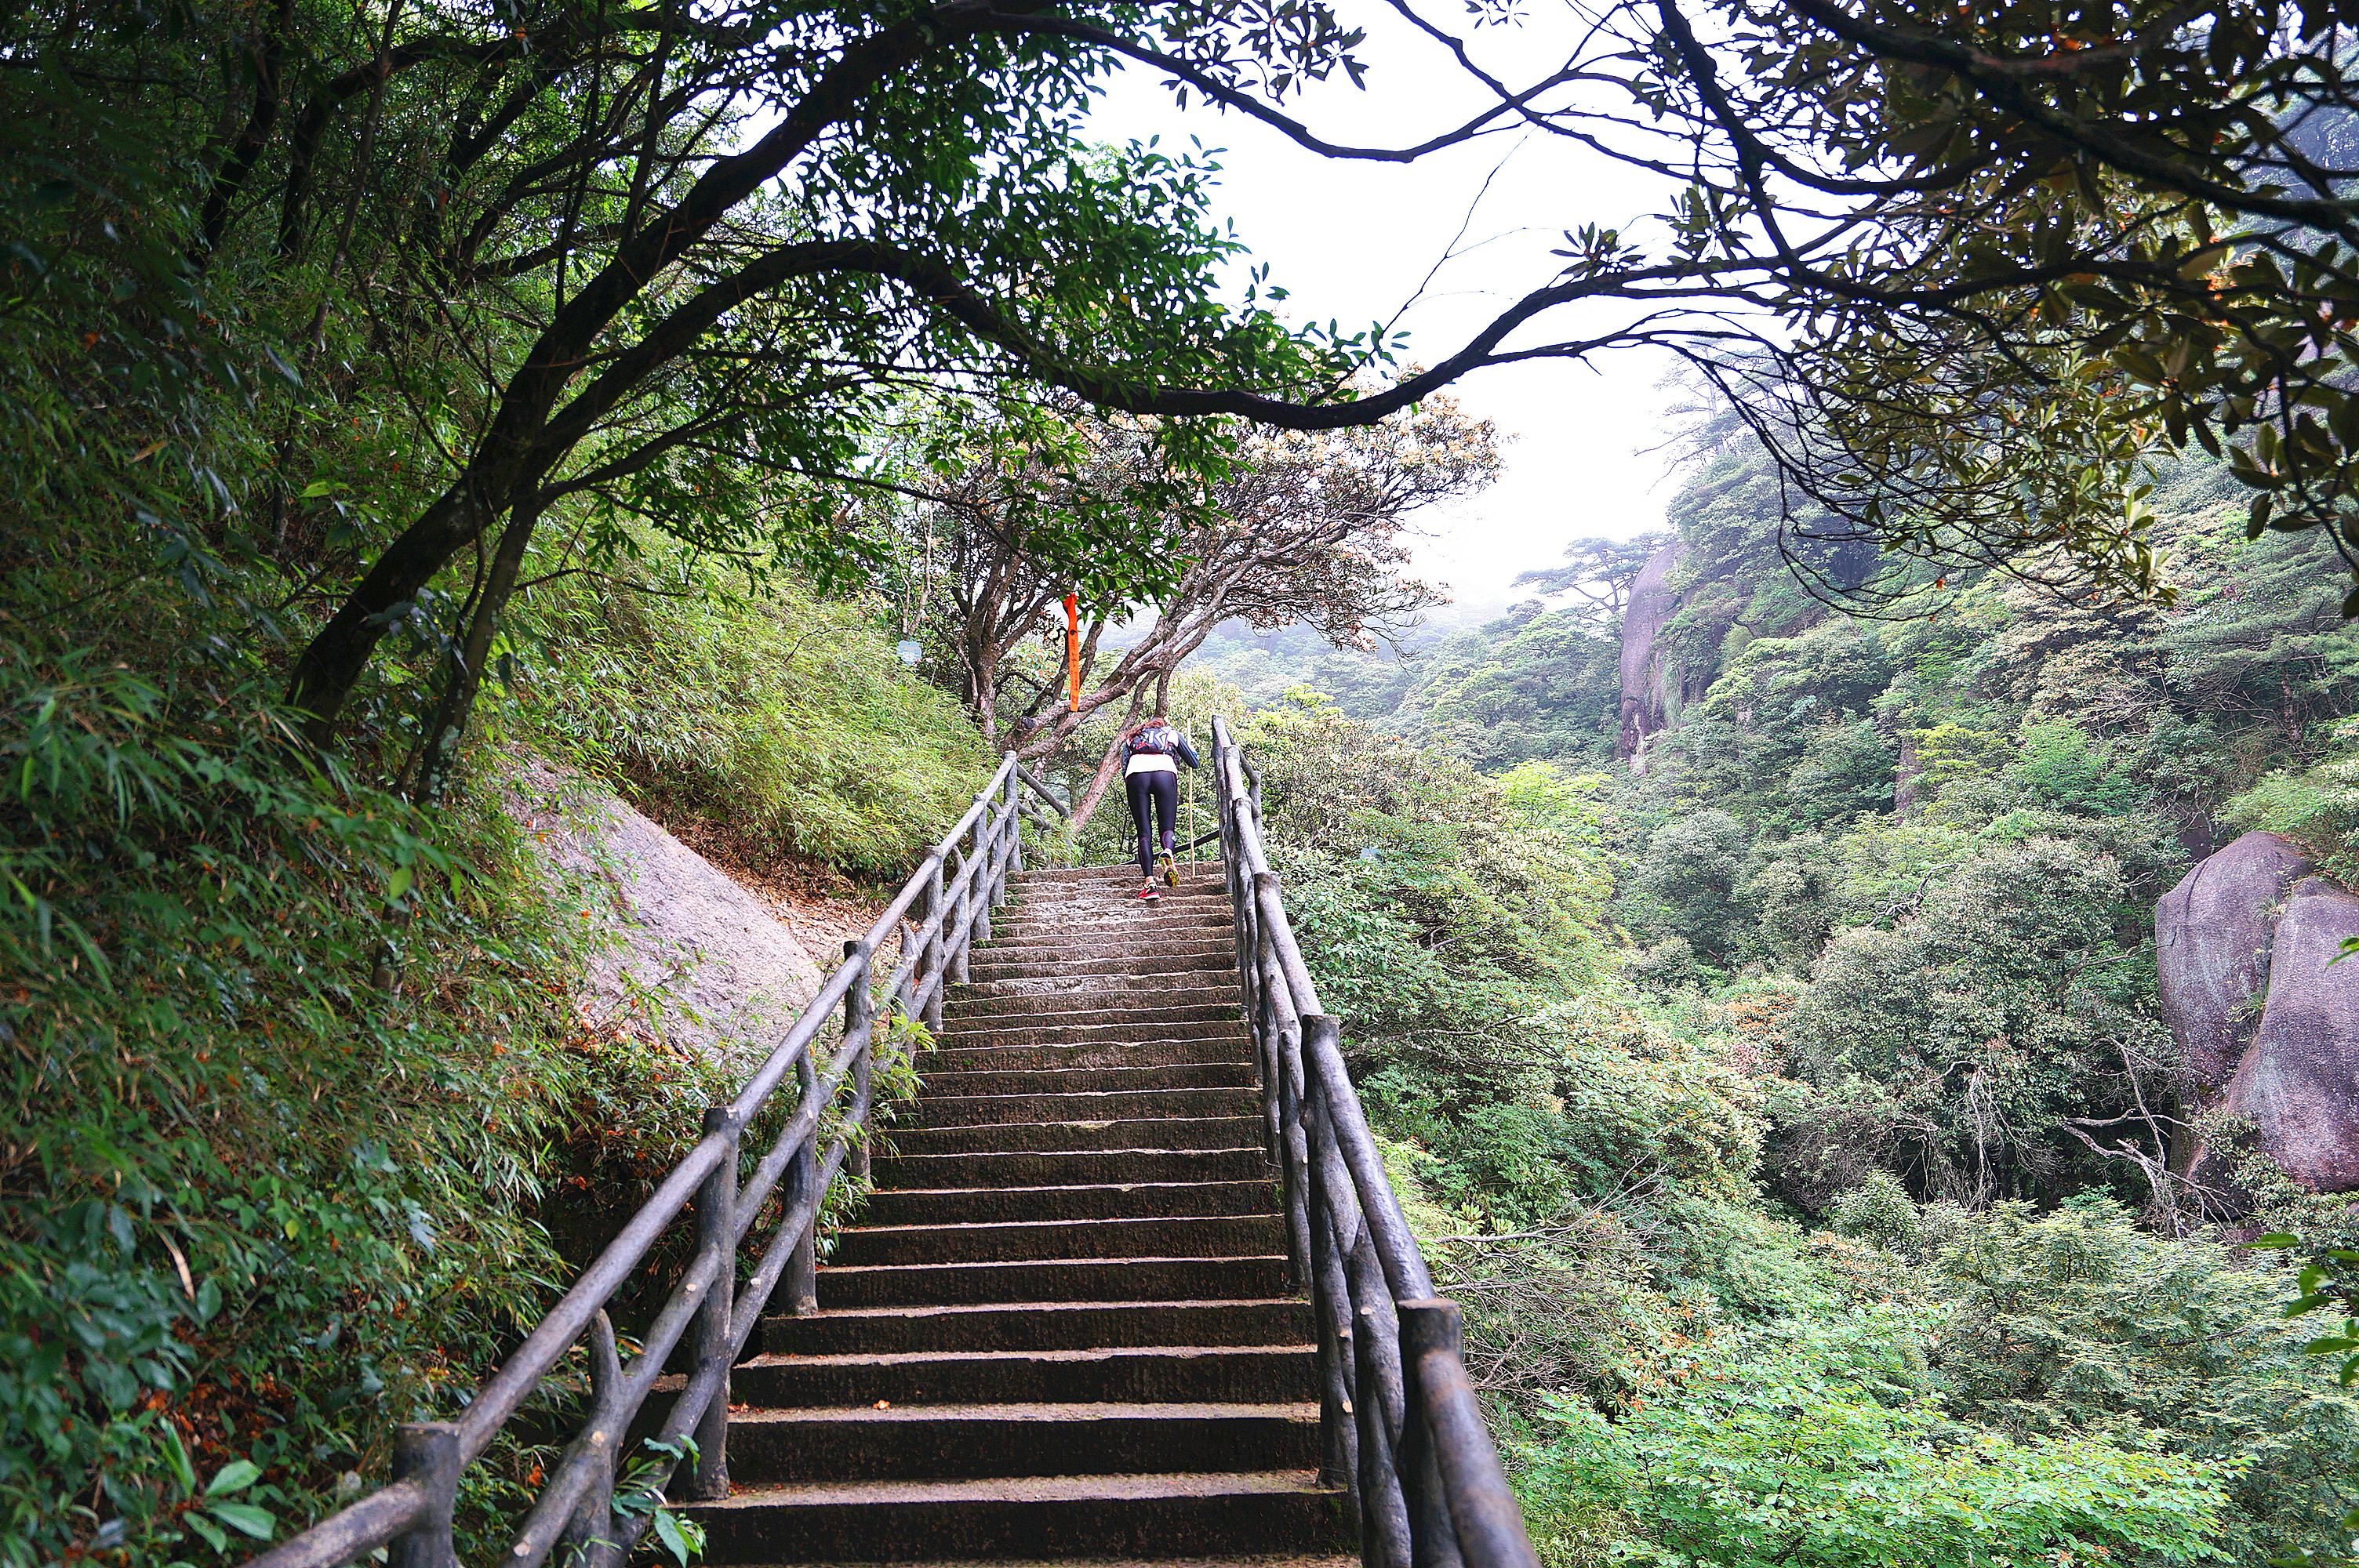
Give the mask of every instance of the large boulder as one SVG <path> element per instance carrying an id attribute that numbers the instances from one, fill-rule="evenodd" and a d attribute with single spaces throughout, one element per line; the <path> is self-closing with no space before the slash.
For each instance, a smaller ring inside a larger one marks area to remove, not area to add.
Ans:
<path id="1" fill-rule="evenodd" d="M 2321 1193 L 2359 1190 L 2359 960 L 2334 964 L 2345 938 L 2359 935 L 2359 897 L 2313 876 L 2296 884 L 2277 924 L 2268 966 L 2267 1002 L 2250 1044 L 2237 1063 L 2221 1103 L 2230 1113 L 2249 1119 L 2257 1127 L 2262 1147 L 2297 1181 Z"/>
<path id="2" fill-rule="evenodd" d="M 2252 831 L 2196 864 L 2156 905 L 2157 959 L 2161 1006 L 2180 1054 L 2184 1072 L 2205 1104 L 2223 1087 L 2253 1037 L 2271 966 L 2272 938 L 2288 890 L 2312 870 L 2310 859 L 2297 845 L 2277 834 Z"/>
<path id="3" fill-rule="evenodd" d="M 1643 772 L 1645 745 L 1648 737 L 1676 723 L 1680 694 L 1677 682 L 1668 683 L 1657 645 L 1661 633 L 1680 607 L 1680 594 L 1670 583 L 1680 546 L 1676 536 L 1650 557 L 1632 584 L 1623 617 L 1620 658 L 1620 755 L 1631 761 L 1633 773 Z"/>
<path id="4" fill-rule="evenodd" d="M 538 762 L 513 775 L 508 792 L 520 823 L 560 875 L 571 879 L 612 907 L 621 938 L 587 976 L 589 990 L 616 1011 L 642 997 L 657 1004 L 642 1010 L 650 1027 L 674 1044 L 704 1051 L 732 1040 L 766 1039 L 791 1022 L 823 983 L 818 966 L 791 932 L 740 884 L 607 790 Z"/>

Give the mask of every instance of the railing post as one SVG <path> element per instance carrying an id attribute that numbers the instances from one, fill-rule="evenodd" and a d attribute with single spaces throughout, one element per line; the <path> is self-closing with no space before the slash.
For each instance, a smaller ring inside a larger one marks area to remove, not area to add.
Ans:
<path id="1" fill-rule="evenodd" d="M 1021 838 L 1022 821 L 1019 807 L 1024 784 L 1016 769 L 1011 768 L 1006 787 L 1006 800 L 1010 807 L 1008 830 L 1010 838 L 1008 870 L 1020 872 L 1023 869 L 1023 856 Z M 1006 879 L 1002 880 L 1003 902 Z"/>
<path id="2" fill-rule="evenodd" d="M 944 859 L 938 853 L 929 859 L 929 881 L 924 895 L 927 916 L 923 944 L 925 956 L 922 968 L 925 975 L 939 981 L 933 985 L 924 1011 L 927 1029 L 939 1034 L 943 1023 L 943 1008 L 950 979 L 943 971 L 943 923 Z"/>
<path id="3" fill-rule="evenodd" d="M 1320 1485 L 1344 1487 L 1350 1499 L 1353 1529 L 1359 1530 L 1357 1439 L 1353 1417 L 1353 1352 L 1348 1286 L 1336 1250 L 1336 1230 L 1317 1160 L 1309 1162 L 1307 1203 L 1310 1260 L 1310 1294 L 1320 1348 L 1321 1461 Z M 1306 1118 L 1314 1149 L 1323 1134 L 1325 1119 L 1320 1112 L 1314 1091 Z"/>
<path id="4" fill-rule="evenodd" d="M 1270 1056 L 1276 1069 L 1278 1112 L 1278 1161 L 1288 1236 L 1289 1272 L 1292 1286 L 1299 1291 L 1309 1291 L 1311 1269 L 1306 1172 L 1309 1152 L 1303 1123 L 1302 1077 L 1288 1056 L 1299 1056 L 1299 1022 L 1292 1052 L 1285 1030 L 1273 1031 Z"/>
<path id="5" fill-rule="evenodd" d="M 1519 1507 L 1508 1483 L 1495 1443 L 1484 1424 L 1476 1395 L 1459 1355 L 1434 1355 L 1429 1350 L 1419 1358 L 1419 1400 L 1425 1414 L 1456 1541 L 1463 1559 L 1480 1568 L 1539 1568 Z M 1445 1299 L 1427 1298 L 1402 1304 L 1405 1320 L 1410 1308 L 1440 1308 L 1454 1329 L 1459 1309 Z"/>
<path id="6" fill-rule="evenodd" d="M 392 1480 L 418 1484 L 429 1499 L 429 1512 L 419 1523 L 390 1543 L 388 1568 L 457 1568 L 452 1520 L 462 1465 L 460 1432 L 456 1423 L 438 1422 L 403 1424 L 396 1429 L 392 1462 Z"/>
<path id="7" fill-rule="evenodd" d="M 592 1438 L 608 1450 L 592 1466 L 590 1486 L 572 1511 L 560 1538 L 555 1559 L 561 1563 L 581 1562 L 592 1542 L 612 1537 L 612 1495 L 621 1434 L 617 1429 Z M 613 1420 L 614 1403 L 621 1380 L 619 1356 L 610 1318 L 603 1309 L 595 1316 L 585 1342 L 589 1358 L 593 1425 Z"/>
<path id="8" fill-rule="evenodd" d="M 973 887 L 975 934 L 969 941 L 988 944 L 993 938 L 993 915 L 1001 897 L 998 881 L 1000 870 L 1002 824 L 995 822 L 988 807 L 974 828 L 974 852 L 981 860 Z"/>
<path id="9" fill-rule="evenodd" d="M 1397 1303 L 1405 1411 L 1399 1465 L 1413 1535 L 1413 1559 L 1417 1568 L 1462 1568 L 1462 1557 L 1439 1468 L 1432 1425 L 1427 1412 L 1426 1358 L 1437 1355 L 1462 1363 L 1462 1325 L 1454 1303 L 1439 1299 Z"/>
<path id="10" fill-rule="evenodd" d="M 702 1134 L 725 1136 L 723 1156 L 699 1189 L 695 1215 L 698 1254 L 713 1260 L 712 1278 L 698 1308 L 693 1328 L 694 1356 L 690 1379 L 720 1368 L 720 1380 L 695 1426 L 697 1451 L 688 1495 L 696 1501 L 724 1501 L 729 1494 L 726 1454 L 729 1395 L 730 1330 L 736 1291 L 735 1215 L 738 1177 L 738 1126 L 727 1105 L 709 1107 L 702 1119 Z"/>
<path id="11" fill-rule="evenodd" d="M 870 1173 L 870 1153 L 866 1140 L 870 1112 L 875 1041 L 873 1001 L 870 992 L 868 956 L 863 940 L 848 939 L 843 942 L 843 964 L 859 967 L 861 973 L 846 989 L 843 1006 L 843 1037 L 848 1041 L 863 1034 L 853 1063 L 853 1116 L 860 1125 L 847 1129 L 848 1146 L 846 1167 L 855 1178 L 866 1179 Z"/>
<path id="12" fill-rule="evenodd" d="M 1251 1033 L 1261 1049 L 1261 1065 L 1266 1079 L 1265 1098 L 1266 1139 L 1272 1162 L 1282 1164 L 1278 1083 L 1281 1074 L 1277 1054 L 1281 1030 L 1276 1009 L 1268 1005 L 1268 989 L 1265 968 L 1276 966 L 1267 934 L 1256 925 L 1253 936 L 1255 944 L 1246 963 L 1240 966 L 1241 979 L 1249 968 L 1256 982 L 1245 991 Z M 1257 871 L 1251 877 L 1256 908 L 1260 893 L 1267 891 L 1274 898 L 1277 879 L 1274 873 Z"/>
<path id="13" fill-rule="evenodd" d="M 957 891 L 949 900 L 950 913 L 945 922 L 943 935 L 949 948 L 950 983 L 963 985 L 969 983 L 969 951 L 972 946 L 970 925 L 970 902 L 973 896 L 973 878 L 963 877 L 969 857 L 952 845 L 951 853 L 957 859 L 957 866 L 949 868 L 957 885 Z"/>
<path id="14" fill-rule="evenodd" d="M 810 1222 L 794 1246 L 781 1282 L 786 1297 L 786 1312 L 790 1315 L 808 1315 L 816 1312 L 816 1242 L 821 1204 L 814 1200 Z M 815 1195 L 818 1183 L 817 1141 L 821 1131 L 816 1123 L 812 1133 L 796 1152 L 788 1167 L 782 1193 L 783 1203 L 789 1213 L 803 1201 L 805 1195 Z M 807 1050 L 798 1055 L 794 1068 L 801 1099 L 806 1102 L 816 1091 L 816 1075 Z"/>
<path id="15" fill-rule="evenodd" d="M 1355 1259 L 1351 1271 L 1361 1289 L 1354 1315 L 1353 1343 L 1363 1557 L 1366 1568 L 1410 1568 L 1412 1529 L 1397 1461 L 1401 1404 L 1397 1330 L 1390 1319 L 1393 1309 L 1372 1256 Z M 1355 1254 L 1369 1252 L 1364 1233 Z"/>

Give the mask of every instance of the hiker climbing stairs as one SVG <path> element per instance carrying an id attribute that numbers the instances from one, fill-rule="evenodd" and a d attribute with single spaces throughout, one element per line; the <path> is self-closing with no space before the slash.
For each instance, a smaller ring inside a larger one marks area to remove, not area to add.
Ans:
<path id="1" fill-rule="evenodd" d="M 733 1372 L 726 1500 L 696 1506 L 712 1563 L 1265 1559 L 1344 1564 L 1349 1540 L 1341 1493 L 1319 1486 L 1318 1378 L 1309 1305 L 1288 1294 L 1285 1238 L 1238 991 L 1232 909 L 1218 867 L 1190 866 L 1159 902 L 1140 903 L 1130 867 L 1016 872 L 994 942 L 973 951 L 968 984 L 951 992 L 937 1048 L 919 1058 L 923 1091 L 884 1133 L 873 1164 L 876 1189 L 817 1275 L 818 1312 L 763 1319 L 757 1354 Z"/>

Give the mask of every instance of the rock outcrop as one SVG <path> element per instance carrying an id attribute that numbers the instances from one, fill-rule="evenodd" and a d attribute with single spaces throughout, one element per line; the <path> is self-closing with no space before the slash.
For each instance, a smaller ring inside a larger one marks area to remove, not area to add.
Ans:
<path id="1" fill-rule="evenodd" d="M 816 993 L 823 979 L 805 948 L 750 892 L 655 823 L 593 783 L 535 762 L 516 774 L 509 790 L 520 823 L 558 871 L 601 894 L 617 917 L 621 942 L 597 963 L 589 979 L 590 991 L 615 1009 L 643 998 L 647 1025 L 676 1045 L 707 1050 L 719 1042 L 769 1034 L 791 1022 Z"/>
<path id="2" fill-rule="evenodd" d="M 1684 693 L 1680 681 L 1664 669 L 1659 648 L 1660 634 L 1680 608 L 1680 595 L 1669 580 L 1678 562 L 1680 541 L 1675 537 L 1649 557 L 1632 585 L 1623 618 L 1620 662 L 1620 718 L 1619 755 L 1630 761 L 1633 773 L 1644 773 L 1646 743 L 1650 736 L 1676 723 Z"/>
<path id="3" fill-rule="evenodd" d="M 2265 1009 L 2251 1044 L 2239 1059 L 2221 1103 L 2229 1113 L 2248 1119 L 2260 1130 L 2261 1144 L 2294 1180 L 2321 1193 L 2359 1190 L 2359 961 L 2334 965 L 2344 938 L 2359 935 L 2359 898 L 2320 877 L 2297 883 L 2277 924 Z"/>
<path id="4" fill-rule="evenodd" d="M 2218 1108 L 2252 1121 L 2264 1149 L 2295 1179 L 2319 1191 L 2359 1190 L 2359 964 L 2332 966 L 2344 937 L 2359 934 L 2359 898 L 2312 874 L 2312 862 L 2299 847 L 2276 834 L 2249 833 L 2200 862 L 2156 906 L 2158 968 L 2162 1009 L 2180 1052 L 2185 1080 L 2182 1112 Z M 2205 1151 L 2190 1133 L 2173 1152 L 2173 1168 L 2211 1181 L 2223 1173 L 2204 1171 Z"/>
<path id="5" fill-rule="evenodd" d="M 2286 892 L 2313 867 L 2299 847 L 2276 834 L 2252 831 L 2196 864 L 2155 906 L 2159 998 L 2189 1078 L 2214 1094 L 2223 1087 L 2253 1036 L 2269 970 L 2273 933 Z"/>

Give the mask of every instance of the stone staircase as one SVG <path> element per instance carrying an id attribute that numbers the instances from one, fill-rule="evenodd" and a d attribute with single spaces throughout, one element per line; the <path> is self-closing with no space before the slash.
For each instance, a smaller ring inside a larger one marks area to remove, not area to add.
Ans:
<path id="1" fill-rule="evenodd" d="M 969 985 L 951 993 L 938 1049 L 920 1060 L 924 1093 L 886 1131 L 874 1165 L 877 1190 L 818 1274 L 819 1314 L 765 1320 L 759 1355 L 734 1372 L 727 1501 L 696 1507 L 712 1563 L 1033 1562 L 1350 1563 L 1341 1493 L 1318 1486 L 1316 1364 L 1307 1304 L 1288 1296 L 1282 1224 L 1266 1161 L 1251 1047 L 1240 1023 L 1231 914 L 1218 867 L 1191 866 L 1158 903 L 1138 903 L 1132 867 L 1019 872 L 991 945 L 974 951 Z"/>

